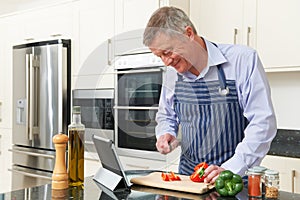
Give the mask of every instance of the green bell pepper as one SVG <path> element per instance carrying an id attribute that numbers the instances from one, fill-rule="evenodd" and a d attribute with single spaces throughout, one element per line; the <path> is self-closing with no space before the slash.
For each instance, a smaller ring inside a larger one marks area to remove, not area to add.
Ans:
<path id="1" fill-rule="evenodd" d="M 243 182 L 241 176 L 237 174 L 235 174 L 229 170 L 224 170 L 226 171 L 221 172 L 215 182 L 215 187 L 217 192 L 222 196 L 234 196 L 243 190 Z"/>

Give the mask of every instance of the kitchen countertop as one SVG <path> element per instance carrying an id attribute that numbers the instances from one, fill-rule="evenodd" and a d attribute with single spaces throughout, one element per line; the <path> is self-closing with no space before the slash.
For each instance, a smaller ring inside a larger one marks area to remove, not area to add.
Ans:
<path id="1" fill-rule="evenodd" d="M 148 187 L 133 185 L 131 191 L 122 191 L 113 193 L 97 183 L 93 181 L 92 177 L 86 177 L 84 190 L 76 188 L 71 188 L 66 191 L 67 196 L 63 198 L 54 198 L 52 195 L 51 184 L 29 188 L 24 189 L 1 194 L 0 195 L 0 200 L 25 200 L 23 199 L 37 200 L 44 199 L 42 200 L 71 199 L 75 199 L 73 200 L 82 199 L 90 200 L 97 199 L 101 200 L 122 199 L 129 199 L 152 200 L 165 199 L 174 200 L 185 199 L 216 200 L 229 199 L 227 198 L 216 197 L 216 192 L 213 190 L 209 192 L 202 195 L 197 195 L 189 193 L 179 192 Z M 300 194 L 295 194 L 287 192 L 280 191 L 280 200 L 296 200 L 300 199 Z M 228 198 L 231 199 L 235 199 L 248 200 L 247 194 L 247 190 L 245 187 L 244 190 L 235 197 L 237 198 Z"/>

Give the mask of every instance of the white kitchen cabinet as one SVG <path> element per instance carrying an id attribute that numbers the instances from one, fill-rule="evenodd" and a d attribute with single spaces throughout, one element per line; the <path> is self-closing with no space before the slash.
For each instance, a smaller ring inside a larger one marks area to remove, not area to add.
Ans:
<path id="1" fill-rule="evenodd" d="M 149 159 L 140 158 L 136 157 L 124 156 L 119 156 L 121 163 L 125 170 L 160 170 L 165 171 L 165 170 L 169 171 L 178 172 L 179 160 L 180 156 L 181 148 L 176 148 L 174 151 L 169 154 L 166 155 L 166 160 L 162 161 L 161 160 Z"/>
<path id="2" fill-rule="evenodd" d="M 97 159 L 86 158 L 84 162 L 84 176 L 86 177 L 90 176 L 94 176 L 95 174 L 101 166 L 101 164 L 99 160 Z"/>
<path id="3" fill-rule="evenodd" d="M 273 156 L 267 155 L 263 160 L 261 164 L 263 166 L 267 167 L 267 168 L 279 171 L 280 181 L 280 190 L 285 191 L 291 192 L 300 193 L 300 159 L 298 158 L 294 158 L 277 156 Z"/>
<path id="4" fill-rule="evenodd" d="M 0 181 L 0 193 L 9 192 L 11 189 L 11 172 L 7 170 L 10 168 L 11 168 L 12 160 L 12 155 L 10 151 L 7 150 L 11 148 L 10 144 L 11 146 L 12 142 L 12 138 L 11 136 L 12 134 L 12 130 L 10 129 L 6 129 L 0 128 L 0 164 L 1 162 L 0 169 L 0 176 L 2 181 Z"/>
<path id="5" fill-rule="evenodd" d="M 85 89 L 108 88 L 114 88 L 114 77 L 112 64 L 113 50 L 111 39 L 114 37 L 115 32 L 114 15 L 115 1 L 93 0 L 89 1 L 83 0 L 79 0 L 79 47 L 79 58 L 78 63 L 73 70 L 73 89 Z"/>
<path id="6" fill-rule="evenodd" d="M 218 0 L 212 0 L 208 1 L 204 0 L 190 0 L 190 17 L 196 28 L 199 35 L 204 37 L 214 42 L 220 43 L 243 44 L 250 46 L 255 47 L 255 36 L 256 5 L 256 1 L 248 0 L 230 0 L 226 1 Z"/>
<path id="7" fill-rule="evenodd" d="M 221 43 L 242 44 L 257 49 L 266 71 L 287 71 L 300 70 L 300 57 L 297 55 L 300 50 L 300 41 L 298 37 L 300 33 L 300 26 L 297 26 L 300 15 L 298 9 L 300 6 L 300 1 L 296 0 L 274 0 L 255 1 L 249 0 L 231 0 L 227 1 L 217 0 L 212 0 L 208 1 L 202 0 L 191 0 L 190 5 L 190 15 L 192 20 L 197 28 L 199 34 L 214 42 Z"/>
<path id="8" fill-rule="evenodd" d="M 142 0 L 144 1 L 136 0 L 119 0 L 115 7 L 115 25 L 116 35 L 125 33 L 131 31 L 143 29 L 146 27 L 147 23 L 154 11 L 161 7 L 166 6 L 174 6 L 183 9 L 189 16 L 190 0 Z"/>
<path id="9" fill-rule="evenodd" d="M 79 62 L 80 68 L 74 71 L 73 75 L 90 75 L 93 73 L 98 75 L 101 71 L 96 71 L 106 66 L 91 66 L 90 69 L 80 69 L 86 62 L 90 62 L 90 59 L 96 60 L 97 59 L 104 60 L 99 64 L 106 65 L 108 62 L 109 56 L 107 52 L 110 48 L 108 40 L 114 36 L 114 11 L 115 1 L 93 0 L 88 1 L 84 0 L 81 0 L 79 7 L 79 38 L 80 58 Z"/>
<path id="10" fill-rule="evenodd" d="M 160 4 L 160 0 L 142 0 L 144 1 L 136 0 L 119 0 L 117 4 L 116 2 L 115 9 L 115 18 L 116 34 L 120 34 L 126 32 L 145 28 L 148 21 L 151 15 L 155 10 L 159 8 Z"/>
<path id="11" fill-rule="evenodd" d="M 119 156 L 121 162 L 124 169 L 127 170 L 165 170 L 167 169 L 166 162 L 162 161 L 148 159 L 140 158 L 125 156 Z"/>
<path id="12" fill-rule="evenodd" d="M 23 16 L 22 17 L 24 32 L 23 38 L 25 42 L 34 41 L 49 40 L 55 38 L 62 38 L 66 39 L 73 38 L 73 27 L 74 21 L 73 17 L 74 11 L 73 6 L 76 4 L 70 3 L 66 3 L 66 4 L 51 6 L 43 8 L 25 12 L 19 14 Z"/>
<path id="13" fill-rule="evenodd" d="M 257 1 L 257 49 L 259 53 L 266 68 L 270 70 L 288 70 L 293 70 L 293 68 L 300 68 L 300 58 L 299 54 L 300 50 L 300 39 L 299 41 L 300 29 L 299 23 L 300 15 L 299 9 L 300 7 L 300 0 L 264 0 L 262 1 Z"/>
<path id="14" fill-rule="evenodd" d="M 0 93 L 0 128 L 12 128 L 12 108 L 13 104 L 12 99 L 12 47 L 15 40 L 18 35 L 18 26 L 16 26 L 17 19 L 14 17 L 7 17 L 5 18 L 0 18 L 0 24 L 1 28 L 0 35 L 0 44 L 1 42 L 0 49 L 0 88 L 1 86 Z M 17 34 L 11 34 L 15 32 Z"/>

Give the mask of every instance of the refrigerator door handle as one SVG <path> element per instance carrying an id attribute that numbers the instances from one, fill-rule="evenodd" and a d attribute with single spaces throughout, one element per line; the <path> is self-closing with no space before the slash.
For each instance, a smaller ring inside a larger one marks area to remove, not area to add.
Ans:
<path id="1" fill-rule="evenodd" d="M 23 154 L 27 155 L 40 157 L 52 159 L 55 159 L 55 156 L 53 155 L 44 154 L 40 153 L 29 152 L 21 150 L 11 149 L 8 150 L 15 153 Z"/>
<path id="2" fill-rule="evenodd" d="M 14 172 L 15 172 L 23 175 L 32 177 L 45 179 L 50 180 L 52 180 L 52 178 L 47 176 L 40 175 L 32 173 L 19 170 L 13 169 L 8 170 Z"/>
<path id="3" fill-rule="evenodd" d="M 32 117 L 33 109 L 31 101 L 32 101 L 33 95 L 33 90 L 32 92 L 33 86 L 33 82 L 32 78 L 33 72 L 32 74 L 33 66 L 32 68 L 33 59 L 33 55 L 31 54 L 26 54 L 26 107 L 27 111 L 26 116 L 26 134 L 29 140 L 32 141 L 33 137 L 32 130 Z"/>

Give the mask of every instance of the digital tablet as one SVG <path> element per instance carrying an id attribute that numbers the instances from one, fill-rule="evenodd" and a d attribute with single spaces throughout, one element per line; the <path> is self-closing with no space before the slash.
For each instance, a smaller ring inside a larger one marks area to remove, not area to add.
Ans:
<path id="1" fill-rule="evenodd" d="M 126 176 L 124 170 L 117 154 L 116 151 L 115 145 L 114 145 L 112 140 L 93 135 L 92 138 L 93 141 L 102 166 L 96 174 L 95 173 L 94 180 L 96 181 L 112 190 L 120 189 L 124 189 L 125 188 L 129 189 L 132 185 Z"/>

